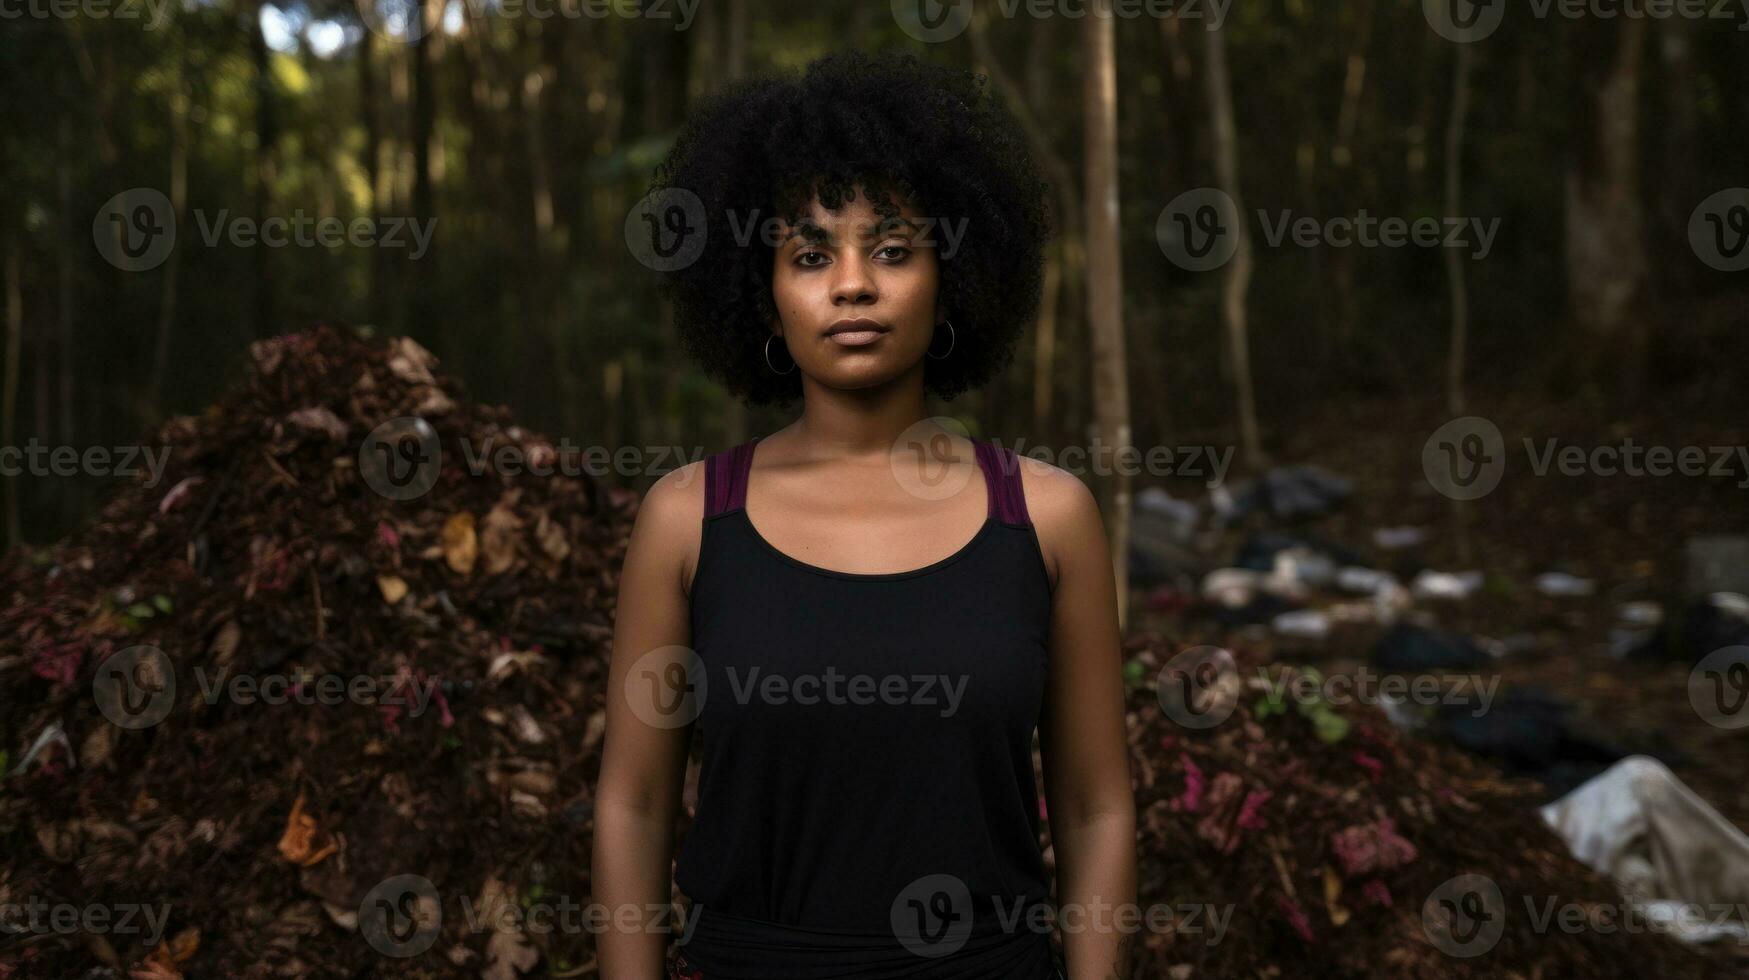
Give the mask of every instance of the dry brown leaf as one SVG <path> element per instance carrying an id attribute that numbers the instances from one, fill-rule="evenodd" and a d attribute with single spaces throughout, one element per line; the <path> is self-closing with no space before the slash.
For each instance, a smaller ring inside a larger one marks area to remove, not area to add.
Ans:
<path id="1" fill-rule="evenodd" d="M 534 534 L 543 552 L 556 561 L 564 561 L 570 554 L 570 546 L 563 526 L 551 518 L 544 508 L 538 511 Z"/>
<path id="2" fill-rule="evenodd" d="M 197 952 L 200 945 L 201 935 L 198 927 L 188 927 L 177 934 L 169 943 L 169 954 L 174 963 L 179 964 L 185 962 Z"/>
<path id="3" fill-rule="evenodd" d="M 324 434 L 336 441 L 345 441 L 349 427 L 334 412 L 324 406 L 315 406 L 297 410 L 287 415 L 287 421 L 295 427 L 308 432 Z"/>
<path id="4" fill-rule="evenodd" d="M 434 386 L 429 386 L 417 390 L 420 400 L 414 410 L 414 414 L 427 418 L 447 415 L 455 409 L 455 402 L 440 389 Z"/>
<path id="5" fill-rule="evenodd" d="M 396 576 L 388 575 L 379 575 L 377 579 L 377 584 L 385 602 L 391 605 L 398 603 L 408 593 L 408 585 L 404 580 Z"/>
<path id="6" fill-rule="evenodd" d="M 445 560 L 451 569 L 464 576 L 471 574 L 478 557 L 478 541 L 473 513 L 462 511 L 453 515 L 445 522 L 441 535 L 441 542 Z"/>
<path id="7" fill-rule="evenodd" d="M 1323 871 L 1324 887 L 1324 896 L 1332 924 L 1339 927 L 1345 924 L 1351 917 L 1351 912 L 1341 904 L 1342 882 L 1340 877 L 1333 868 L 1326 866 Z"/>
<path id="8" fill-rule="evenodd" d="M 200 935 L 198 928 L 190 927 L 183 930 L 170 940 L 159 944 L 146 959 L 130 971 L 131 980 L 182 980 L 183 974 L 177 966 L 192 957 L 199 947 Z"/>
<path id="9" fill-rule="evenodd" d="M 314 817 L 304 811 L 306 795 L 301 791 L 288 817 L 286 828 L 278 845 L 279 852 L 290 862 L 306 867 L 315 865 L 337 851 L 337 845 L 331 840 L 324 840 L 318 847 L 318 839 L 323 836 Z"/>
<path id="10" fill-rule="evenodd" d="M 517 559 L 518 537 L 523 523 L 514 510 L 520 496 L 519 492 L 512 490 L 506 492 L 488 513 L 483 522 L 482 542 L 487 561 L 486 568 L 487 574 L 499 574 L 511 568 Z"/>
<path id="11" fill-rule="evenodd" d="M 82 744 L 79 754 L 80 762 L 87 766 L 94 767 L 100 766 L 109 758 L 113 745 L 114 725 L 98 725 L 86 738 Z"/>
<path id="12" fill-rule="evenodd" d="M 223 666 L 229 663 L 240 645 L 241 629 L 235 620 L 227 620 L 219 629 L 211 645 L 211 654 L 216 665 Z"/>
<path id="13" fill-rule="evenodd" d="M 522 927 L 522 915 L 514 890 L 506 886 L 494 875 L 483 884 L 478 906 L 484 913 L 483 920 L 493 923 L 494 931 L 486 945 L 486 963 L 481 972 L 482 980 L 519 980 L 522 971 L 532 970 L 539 960 L 539 952 L 530 944 Z"/>
<path id="14" fill-rule="evenodd" d="M 399 336 L 391 342 L 391 355 L 388 361 L 389 370 L 399 379 L 414 384 L 434 384 L 434 379 L 430 369 L 438 362 L 433 354 L 409 337 Z"/>

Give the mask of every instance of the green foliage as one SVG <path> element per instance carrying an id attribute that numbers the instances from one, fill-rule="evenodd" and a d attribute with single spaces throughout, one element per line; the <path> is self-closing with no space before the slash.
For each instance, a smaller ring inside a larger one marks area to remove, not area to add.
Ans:
<path id="1" fill-rule="evenodd" d="M 1350 731 L 1350 722 L 1335 710 L 1317 693 L 1323 682 L 1323 675 L 1313 667 L 1290 668 L 1278 676 L 1278 684 L 1254 704 L 1253 715 L 1259 721 L 1287 713 L 1289 700 L 1294 700 L 1294 710 L 1302 717 L 1310 721 L 1318 738 L 1327 743 L 1332 744 L 1342 741 Z M 1290 689 L 1296 691 L 1310 691 L 1309 698 L 1289 694 Z M 1306 681 L 1303 685 L 1293 682 L 1295 672 Z"/>

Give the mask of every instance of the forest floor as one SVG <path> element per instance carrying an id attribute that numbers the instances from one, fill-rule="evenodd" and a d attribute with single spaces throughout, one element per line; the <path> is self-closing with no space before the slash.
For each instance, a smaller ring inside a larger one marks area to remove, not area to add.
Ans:
<path id="1" fill-rule="evenodd" d="M 1582 398 L 1555 402 L 1543 397 L 1478 398 L 1469 410 L 1492 421 L 1503 435 L 1507 463 L 1500 484 L 1485 497 L 1459 505 L 1434 490 L 1423 470 L 1423 450 L 1431 434 L 1451 418 L 1436 400 L 1332 403 L 1293 424 L 1292 436 L 1274 449 L 1273 463 L 1320 465 L 1352 481 L 1354 493 L 1344 507 L 1292 530 L 1350 549 L 1408 584 L 1419 570 L 1481 571 L 1484 584 L 1465 599 L 1415 600 L 1416 618 L 1442 630 L 1504 641 L 1509 650 L 1490 670 L 1503 694 L 1514 689 L 1548 692 L 1571 705 L 1571 727 L 1658 757 L 1737 826 L 1749 829 L 1749 731 L 1709 725 L 1691 702 L 1691 664 L 1616 657 L 1610 651 L 1626 603 L 1657 603 L 1667 618 L 1680 616 L 1687 586 L 1687 543 L 1700 536 L 1749 533 L 1749 430 L 1741 424 L 1741 394 L 1721 385 L 1693 385 L 1649 398 L 1644 411 L 1613 414 Z M 1630 475 L 1538 469 L 1552 441 L 1558 449 L 1701 447 L 1715 475 Z M 1379 629 L 1339 624 L 1326 640 L 1287 639 L 1262 626 L 1227 632 L 1224 639 L 1285 660 L 1350 672 L 1366 664 Z M 1150 611 L 1149 589 L 1137 589 L 1133 626 L 1178 634 L 1188 627 L 1184 613 Z M 1589 596 L 1550 597 L 1534 587 L 1538 574 L 1564 572 L 1596 583 Z M 1373 545 L 1377 528 L 1421 528 L 1426 539 L 1412 548 L 1388 551 Z M 1204 549 L 1215 555 L 1235 555 L 1246 534 L 1226 532 Z M 1196 500 L 1203 490 L 1194 479 L 1176 479 L 1163 484 L 1174 497 Z M 1177 438 L 1180 445 L 1221 444 L 1222 433 Z"/>

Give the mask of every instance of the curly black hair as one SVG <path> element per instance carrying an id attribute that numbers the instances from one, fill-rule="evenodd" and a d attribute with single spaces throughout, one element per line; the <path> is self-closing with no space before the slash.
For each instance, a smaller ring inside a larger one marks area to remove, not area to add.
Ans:
<path id="1" fill-rule="evenodd" d="M 703 251 L 662 277 L 683 346 L 711 377 L 751 404 L 788 403 L 801 394 L 800 373 L 775 374 L 763 353 L 775 313 L 771 287 L 773 247 L 748 228 L 774 217 L 796 224 L 816 194 L 823 208 L 836 212 L 862 185 L 879 215 L 895 215 L 894 197 L 907 201 L 923 216 L 965 222 L 964 236 L 952 254 L 940 254 L 940 301 L 954 327 L 955 341 L 946 359 L 926 361 L 925 389 L 946 400 L 985 383 L 1012 360 L 1016 341 L 1038 312 L 1045 244 L 1050 234 L 1048 191 L 1016 122 L 978 74 L 925 63 L 905 54 L 873 56 L 847 51 L 818 58 L 798 74 L 760 76 L 733 84 L 693 109 L 652 182 L 651 195 L 690 191 L 703 206 Z"/>

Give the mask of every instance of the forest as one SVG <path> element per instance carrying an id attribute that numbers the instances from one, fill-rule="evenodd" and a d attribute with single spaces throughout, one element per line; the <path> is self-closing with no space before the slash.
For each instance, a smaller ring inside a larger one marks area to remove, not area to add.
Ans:
<path id="1" fill-rule="evenodd" d="M 601 976 L 587 923 L 532 928 L 537 915 L 590 902 L 589 856 L 618 575 L 640 499 L 668 470 L 781 427 L 794 413 L 733 398 L 683 351 L 645 233 L 669 219 L 651 183 L 691 108 L 725 86 L 841 51 L 898 52 L 977 73 L 1013 114 L 1050 189 L 1041 312 L 993 383 L 932 407 L 941 420 L 1077 473 L 1096 494 L 1116 565 L 1143 902 L 1202 915 L 1142 935 L 1134 976 L 1740 976 L 1749 963 L 1749 750 L 1749 5 L 1695 0 L 860 0 L 0 0 L 0 941 L 0 977 Z M 415 493 L 387 483 L 368 449 L 391 424 L 443 457 Z M 1625 807 L 1644 869 L 1596 852 L 1605 816 Z M 148 930 L 90 925 L 123 909 L 147 912 Z M 1580 910 L 1563 928 L 1524 909 Z"/>

